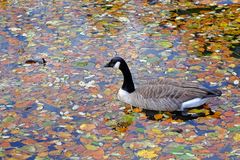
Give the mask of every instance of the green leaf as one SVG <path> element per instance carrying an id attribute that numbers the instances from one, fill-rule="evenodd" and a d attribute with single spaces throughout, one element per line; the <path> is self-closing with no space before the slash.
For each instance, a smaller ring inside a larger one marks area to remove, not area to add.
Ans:
<path id="1" fill-rule="evenodd" d="M 200 25 L 196 23 L 194 23 L 187 26 L 189 29 L 196 29 L 200 27 Z"/>
<path id="2" fill-rule="evenodd" d="M 21 147 L 21 150 L 33 153 L 36 152 L 36 148 L 34 146 L 30 145 L 26 145 L 26 146 Z"/>
<path id="3" fill-rule="evenodd" d="M 121 120 L 124 122 L 128 122 L 126 123 L 130 124 L 134 121 L 134 117 L 131 115 L 124 115 Z"/>
<path id="4" fill-rule="evenodd" d="M 4 157 L 5 155 L 5 153 L 1 151 L 0 152 L 0 157 Z"/>
<path id="5" fill-rule="evenodd" d="M 80 67 L 84 67 L 88 65 L 88 62 L 77 62 L 73 64 L 75 65 L 73 66 Z"/>
<path id="6" fill-rule="evenodd" d="M 97 150 L 99 148 L 95 146 L 90 144 L 86 144 L 88 145 L 85 145 L 85 148 L 89 150 Z"/>
<path id="7" fill-rule="evenodd" d="M 228 130 L 231 132 L 240 132 L 240 126 L 236 126 L 236 127 L 229 128 Z"/>
<path id="8" fill-rule="evenodd" d="M 142 133 L 144 133 L 144 129 L 142 128 L 136 128 L 136 131 Z"/>
<path id="9" fill-rule="evenodd" d="M 173 148 L 172 149 L 171 151 L 172 153 L 176 153 L 180 152 L 181 153 L 184 149 L 185 151 L 185 147 L 180 145 L 178 146 L 177 146 Z"/>
<path id="10" fill-rule="evenodd" d="M 94 141 L 90 144 L 97 146 L 101 146 L 101 143 L 99 142 Z"/>
<path id="11" fill-rule="evenodd" d="M 52 121 L 46 121 L 43 123 L 43 127 L 51 126 L 53 123 Z"/>
<path id="12" fill-rule="evenodd" d="M 9 116 L 5 118 L 4 117 L 3 122 L 12 122 L 16 119 L 13 117 Z"/>
<path id="13" fill-rule="evenodd" d="M 169 48 L 173 47 L 173 44 L 171 42 L 167 41 L 157 41 L 157 42 L 161 47 L 165 48 Z"/>
<path id="14" fill-rule="evenodd" d="M 152 57 L 147 59 L 147 62 L 152 63 L 159 61 L 160 58 L 155 56 L 156 57 Z"/>

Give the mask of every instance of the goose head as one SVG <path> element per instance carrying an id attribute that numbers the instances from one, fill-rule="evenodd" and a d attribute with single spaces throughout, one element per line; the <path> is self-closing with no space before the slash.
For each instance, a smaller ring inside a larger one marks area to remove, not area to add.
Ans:
<path id="1" fill-rule="evenodd" d="M 120 57 L 115 57 L 111 59 L 104 67 L 110 67 L 118 69 L 120 69 L 120 70 L 124 68 L 122 67 L 124 67 L 126 63 L 124 59 Z"/>
<path id="2" fill-rule="evenodd" d="M 123 75 L 124 79 L 122 87 L 122 89 L 130 93 L 135 91 L 134 82 L 133 84 L 132 76 L 127 64 L 123 58 L 119 57 L 115 57 L 111 59 L 104 67 L 110 67 L 121 70 L 121 71 Z"/>

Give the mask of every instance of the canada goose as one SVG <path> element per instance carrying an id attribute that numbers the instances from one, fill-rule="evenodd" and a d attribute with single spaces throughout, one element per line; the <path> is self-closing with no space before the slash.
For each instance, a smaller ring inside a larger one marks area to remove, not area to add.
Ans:
<path id="1" fill-rule="evenodd" d="M 208 99 L 212 97 L 221 96 L 222 92 L 216 89 L 208 89 L 196 83 L 186 81 L 174 80 L 169 78 L 153 80 L 149 81 L 145 84 L 140 85 L 139 87 L 135 88 L 131 73 L 129 69 L 127 64 L 123 58 L 119 57 L 115 57 L 108 63 L 103 67 L 110 67 L 120 69 L 123 75 L 124 79 L 123 84 L 118 93 L 118 99 L 133 106 L 136 106 L 145 109 L 149 110 L 162 111 L 181 111 L 182 114 L 185 115 L 187 114 L 186 109 L 200 106 L 206 103 Z"/>

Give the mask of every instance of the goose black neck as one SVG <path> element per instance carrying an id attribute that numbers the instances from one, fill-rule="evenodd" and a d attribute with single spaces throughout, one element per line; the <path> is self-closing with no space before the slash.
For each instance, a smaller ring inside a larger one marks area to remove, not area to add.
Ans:
<path id="1" fill-rule="evenodd" d="M 122 62 L 121 63 L 121 64 L 119 68 L 122 72 L 124 79 L 122 87 L 122 89 L 128 92 L 129 93 L 131 93 L 135 91 L 135 89 L 131 73 L 126 62 L 124 61 Z"/>

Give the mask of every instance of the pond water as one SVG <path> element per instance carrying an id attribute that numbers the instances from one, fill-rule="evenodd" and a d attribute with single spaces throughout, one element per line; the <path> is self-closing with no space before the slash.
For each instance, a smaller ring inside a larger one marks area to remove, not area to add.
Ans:
<path id="1" fill-rule="evenodd" d="M 240 159 L 240 91 L 239 87 L 240 65 L 239 38 L 240 32 L 240 3 L 236 0 L 206 0 L 199 2 L 174 1 L 171 3 L 167 1 L 111 0 L 85 1 L 55 0 L 50 1 L 42 0 L 25 1 L 19 0 L 0 0 L 0 7 L 0 142 L 0 157 L 6 159 L 134 159 Z M 221 89 L 223 93 L 221 97 L 213 99 L 204 108 L 192 110 L 193 113 L 203 112 L 206 116 L 193 119 L 174 118 L 172 113 L 161 113 L 154 116 L 151 120 L 137 108 L 132 112 L 127 111 L 128 106 L 118 101 L 116 97 L 117 92 L 122 83 L 122 76 L 120 72 L 102 67 L 114 56 L 124 57 L 131 69 L 136 84 L 153 78 L 166 77 L 198 81 L 204 86 Z"/>

